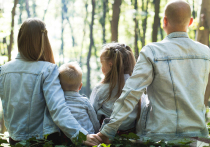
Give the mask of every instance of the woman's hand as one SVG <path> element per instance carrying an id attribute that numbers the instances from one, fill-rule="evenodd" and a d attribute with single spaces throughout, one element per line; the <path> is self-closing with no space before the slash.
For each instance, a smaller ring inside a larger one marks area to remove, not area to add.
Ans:
<path id="1" fill-rule="evenodd" d="M 100 145 L 98 144 L 102 143 L 102 139 L 96 134 L 89 134 L 86 136 L 87 140 L 85 141 L 84 142 L 85 145 L 91 146 Z"/>

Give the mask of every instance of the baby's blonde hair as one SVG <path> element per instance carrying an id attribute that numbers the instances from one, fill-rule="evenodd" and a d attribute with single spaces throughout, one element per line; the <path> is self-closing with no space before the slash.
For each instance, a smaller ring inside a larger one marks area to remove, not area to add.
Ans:
<path id="1" fill-rule="evenodd" d="M 59 73 L 60 81 L 62 88 L 65 91 L 77 91 L 79 88 L 81 84 L 82 80 L 82 71 L 78 63 L 76 62 L 72 62 L 64 64 L 59 68 Z"/>

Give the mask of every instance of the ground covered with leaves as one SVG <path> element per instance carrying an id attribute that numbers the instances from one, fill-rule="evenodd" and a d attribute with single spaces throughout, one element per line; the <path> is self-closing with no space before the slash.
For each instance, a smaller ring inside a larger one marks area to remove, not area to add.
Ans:
<path id="1" fill-rule="evenodd" d="M 163 140 L 156 142 L 149 140 L 148 140 L 144 142 L 140 142 L 138 141 L 139 137 L 135 134 L 133 133 L 131 133 L 127 135 L 124 134 L 120 136 L 117 135 L 112 141 L 112 144 L 107 145 L 105 144 L 101 144 L 97 147 L 189 147 L 190 145 L 193 141 L 190 139 L 175 140 L 173 141 L 168 142 Z M 41 139 L 37 140 L 36 137 L 31 138 L 27 140 L 24 140 L 11 147 L 88 147 L 82 143 L 86 140 L 86 136 L 80 132 L 78 136 L 73 140 L 74 144 L 70 145 L 63 144 L 59 145 L 54 145 L 52 141 L 47 140 L 47 134 L 44 139 Z M 7 140 L 9 138 L 2 134 L 0 137 L 0 146 L 10 146 Z M 198 140 L 210 143 L 210 139 L 208 138 L 200 138 Z M 209 135 L 210 133 L 210 123 L 207 124 L 209 131 Z M 210 147 L 210 144 L 207 146 Z"/>

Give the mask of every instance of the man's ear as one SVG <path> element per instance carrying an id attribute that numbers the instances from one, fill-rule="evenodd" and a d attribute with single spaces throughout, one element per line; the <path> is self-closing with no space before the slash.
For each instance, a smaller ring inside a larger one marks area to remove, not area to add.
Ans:
<path id="1" fill-rule="evenodd" d="M 188 27 L 193 23 L 193 18 L 191 17 Z"/>
<path id="2" fill-rule="evenodd" d="M 166 16 L 164 16 L 163 21 L 163 27 L 166 27 L 168 24 L 168 20 Z"/>
<path id="3" fill-rule="evenodd" d="M 79 87 L 79 90 L 81 90 L 83 84 L 81 83 Z"/>

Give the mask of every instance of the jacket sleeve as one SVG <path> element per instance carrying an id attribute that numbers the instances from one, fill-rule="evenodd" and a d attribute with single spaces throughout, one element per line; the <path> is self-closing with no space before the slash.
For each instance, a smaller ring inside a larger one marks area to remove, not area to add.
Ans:
<path id="1" fill-rule="evenodd" d="M 87 100 L 86 104 L 87 103 L 88 110 L 88 114 L 91 122 L 92 122 L 94 130 L 95 130 L 95 133 L 98 133 L 100 128 L 99 119 L 98 121 L 96 113 L 94 109 L 88 100 Z"/>
<path id="2" fill-rule="evenodd" d="M 121 95 L 116 101 L 114 104 L 114 109 L 111 115 L 110 120 L 104 121 L 104 123 L 100 132 L 111 139 L 114 138 L 115 135 L 119 127 L 122 123 L 129 115 L 134 109 L 135 107 L 138 103 L 145 89 L 146 88 L 152 83 L 154 75 L 153 74 L 153 70 L 152 59 L 153 55 L 151 49 L 147 46 L 145 46 L 140 53 L 138 60 L 134 68 L 134 71 L 132 75 L 126 82 Z"/>
<path id="3" fill-rule="evenodd" d="M 90 96 L 90 102 L 96 112 L 99 110 L 100 107 L 99 104 L 100 106 L 99 102 L 100 96 L 99 98 L 98 90 L 99 90 L 98 86 L 96 87 L 92 90 L 92 92 Z"/>
<path id="4" fill-rule="evenodd" d="M 74 118 L 66 104 L 65 100 L 64 93 L 61 87 L 59 77 L 59 73 L 56 65 L 52 64 L 48 67 L 48 68 L 47 72 L 44 72 L 43 85 L 43 91 L 47 107 L 48 107 L 52 119 L 59 128 L 63 131 L 65 135 L 71 139 L 75 137 L 81 132 L 86 135 L 88 134 L 88 132 L 80 126 L 80 125 L 75 118 Z"/>

